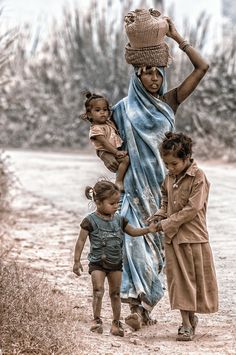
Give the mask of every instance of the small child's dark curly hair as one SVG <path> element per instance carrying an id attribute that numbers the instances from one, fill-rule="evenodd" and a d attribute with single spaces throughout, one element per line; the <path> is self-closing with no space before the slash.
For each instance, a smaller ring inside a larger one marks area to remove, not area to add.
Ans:
<path id="1" fill-rule="evenodd" d="M 106 102 L 107 106 L 107 107 L 110 113 L 110 106 L 108 100 L 104 96 L 93 93 L 92 93 L 89 91 L 83 91 L 82 93 L 86 98 L 86 100 L 84 104 L 85 106 L 86 111 L 85 113 L 80 115 L 80 118 L 84 120 L 87 120 L 91 122 L 91 120 L 88 116 L 88 114 L 91 110 L 92 102 L 93 100 L 102 99 Z"/>
<path id="2" fill-rule="evenodd" d="M 165 133 L 165 137 L 160 146 L 160 152 L 161 156 L 164 156 L 169 154 L 173 154 L 174 156 L 184 160 L 185 158 L 193 156 L 192 155 L 192 139 L 186 135 L 182 133 L 178 133 L 169 132 Z"/>
<path id="3" fill-rule="evenodd" d="M 119 188 L 113 183 L 111 181 L 105 180 L 100 180 L 93 186 L 95 187 L 87 186 L 85 190 L 85 195 L 88 199 L 93 200 L 95 201 L 93 202 L 101 202 L 108 198 L 109 198 L 115 193 L 119 192 Z"/>

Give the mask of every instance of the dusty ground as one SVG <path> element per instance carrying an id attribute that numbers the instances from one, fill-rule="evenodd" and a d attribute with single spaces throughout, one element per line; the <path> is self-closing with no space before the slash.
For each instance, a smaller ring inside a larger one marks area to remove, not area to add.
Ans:
<path id="1" fill-rule="evenodd" d="M 81 218 L 93 209 L 83 195 L 84 187 L 88 184 L 94 184 L 99 176 L 112 176 L 102 165 L 95 156 L 74 154 L 59 154 L 17 151 L 9 151 L 13 167 L 21 183 L 21 189 L 18 193 L 14 203 L 14 210 L 17 220 L 12 232 L 13 247 L 11 256 L 32 267 L 34 273 L 43 273 L 56 289 L 75 295 L 75 303 L 71 304 L 78 317 L 78 341 L 88 349 L 80 354 L 157 354 L 195 355 L 200 354 L 236 354 L 236 276 L 236 260 L 235 256 L 236 238 L 235 226 L 236 204 L 236 166 L 217 163 L 201 163 L 212 185 L 209 204 L 208 221 L 211 243 L 214 255 L 218 278 L 220 298 L 220 309 L 217 314 L 209 315 L 199 315 L 200 323 L 194 341 L 187 343 L 176 343 L 175 338 L 176 332 L 180 319 L 177 311 L 170 311 L 167 294 L 154 309 L 153 315 L 158 321 L 155 326 L 147 327 L 138 332 L 132 332 L 125 324 L 125 337 L 117 339 L 109 334 L 111 315 L 109 299 L 106 291 L 103 305 L 104 335 L 95 335 L 90 333 L 88 321 L 92 318 L 91 305 L 91 293 L 90 278 L 87 272 L 87 262 L 86 257 L 88 249 L 87 244 L 82 259 L 85 271 L 81 277 L 77 278 L 71 271 L 73 262 L 73 251 Z M 129 310 L 125 304 L 122 309 L 123 320 Z"/>

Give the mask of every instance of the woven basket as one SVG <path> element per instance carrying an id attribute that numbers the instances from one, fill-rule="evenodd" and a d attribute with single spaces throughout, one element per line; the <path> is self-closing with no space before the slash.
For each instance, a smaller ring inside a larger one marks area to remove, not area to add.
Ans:
<path id="1" fill-rule="evenodd" d="M 167 20 L 163 18 L 157 10 L 148 9 L 135 9 L 137 10 L 128 13 L 125 17 L 125 28 L 128 39 L 131 47 L 135 49 L 146 47 L 152 47 L 156 46 L 160 44 L 164 41 L 164 38 L 169 29 L 169 26 Z"/>
<path id="2" fill-rule="evenodd" d="M 162 43 L 156 46 L 140 48 L 138 49 L 132 48 L 129 42 L 125 47 L 125 58 L 127 63 L 139 67 L 149 66 L 153 67 L 160 66 L 166 67 L 168 65 L 170 57 L 169 53 L 169 49 L 168 45 L 164 42 L 162 42 Z"/>

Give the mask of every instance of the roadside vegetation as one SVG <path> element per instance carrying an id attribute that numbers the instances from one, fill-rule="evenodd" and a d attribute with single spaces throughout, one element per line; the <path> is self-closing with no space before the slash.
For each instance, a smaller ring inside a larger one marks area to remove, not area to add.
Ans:
<path id="1" fill-rule="evenodd" d="M 5 128 L 0 132 L 1 144 L 6 146 L 26 148 L 70 148 L 75 149 L 86 148 L 88 141 L 87 137 L 88 125 L 84 122 L 79 120 L 79 115 L 83 110 L 83 99 L 81 92 L 85 89 L 103 93 L 113 104 L 127 94 L 129 76 L 131 69 L 124 61 L 124 47 L 126 40 L 123 25 L 123 18 L 129 9 L 133 9 L 132 1 L 126 2 L 121 1 L 120 11 L 114 12 L 112 2 L 108 1 L 107 7 L 102 11 L 98 6 L 98 2 L 94 0 L 93 5 L 84 17 L 78 9 L 64 11 L 63 22 L 53 24 L 48 37 L 43 39 L 39 36 L 32 39 L 29 25 L 24 28 L 15 40 L 14 45 L 15 56 L 7 68 L 5 85 L 1 85 L 1 121 Z M 236 99 L 235 93 L 236 73 L 236 48 L 235 33 L 231 31 L 222 45 L 216 46 L 209 56 L 210 69 L 207 75 L 194 93 L 179 110 L 176 120 L 178 129 L 192 134 L 197 142 L 197 151 L 205 158 L 220 157 L 228 154 L 228 159 L 235 160 L 235 121 Z M 186 56 L 169 41 L 171 51 L 174 61 L 168 69 L 169 87 L 176 85 L 191 69 L 191 64 L 186 60 Z M 186 38 L 202 52 L 207 47 L 206 34 L 210 19 L 202 13 L 195 29 L 186 22 Z M 31 50 L 28 49 L 31 41 Z"/>
<path id="2" fill-rule="evenodd" d="M 3 262 L 0 254 L 0 312 L 1 316 L 0 327 L 0 350 L 3 355 L 27 355 L 45 355 L 56 354 L 70 355 L 83 353 L 83 342 L 79 341 L 78 326 L 78 317 L 76 318 L 71 305 L 73 303 L 68 296 L 57 290 L 47 283 L 44 279 L 39 277 L 29 269 L 16 263 Z M 6 260 L 6 253 L 4 258 Z"/>

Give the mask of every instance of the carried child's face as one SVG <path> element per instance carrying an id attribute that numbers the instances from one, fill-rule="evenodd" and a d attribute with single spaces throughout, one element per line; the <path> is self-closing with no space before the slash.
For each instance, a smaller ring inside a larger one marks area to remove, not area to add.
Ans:
<path id="1" fill-rule="evenodd" d="M 120 197 L 120 193 L 118 191 L 112 195 L 108 198 L 104 200 L 101 202 L 97 202 L 97 211 L 102 214 L 105 215 L 112 215 L 118 210 Z"/>
<path id="2" fill-rule="evenodd" d="M 162 157 L 162 158 L 166 167 L 168 171 L 169 175 L 177 176 L 180 175 L 187 169 L 190 164 L 190 158 L 188 158 L 182 159 L 177 157 L 172 154 L 168 154 Z"/>
<path id="3" fill-rule="evenodd" d="M 146 69 L 146 71 L 142 71 L 141 76 L 140 74 L 140 79 L 142 83 L 146 90 L 154 96 L 157 95 L 161 87 L 163 80 L 163 78 L 161 74 L 158 70 L 159 69 L 149 68 L 151 69 Z"/>
<path id="4" fill-rule="evenodd" d="M 92 100 L 90 109 L 89 118 L 91 118 L 93 123 L 99 124 L 103 124 L 106 122 L 110 115 L 110 112 L 107 103 L 104 99 L 95 99 L 93 100 Z"/>

